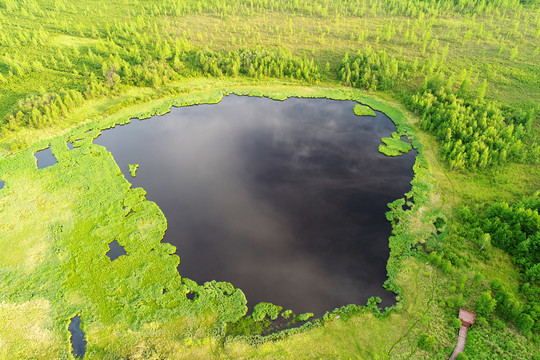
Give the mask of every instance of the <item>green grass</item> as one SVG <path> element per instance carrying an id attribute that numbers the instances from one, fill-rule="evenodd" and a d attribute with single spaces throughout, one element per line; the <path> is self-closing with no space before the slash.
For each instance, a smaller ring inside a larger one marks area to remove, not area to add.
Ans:
<path id="1" fill-rule="evenodd" d="M 355 105 L 353 109 L 355 114 L 358 116 L 376 116 L 375 112 L 370 108 L 366 106 L 359 105 Z"/>
<path id="2" fill-rule="evenodd" d="M 401 140 L 399 135 L 393 132 L 392 137 L 386 138 L 382 138 L 381 141 L 386 145 L 380 145 L 378 151 L 388 156 L 398 156 L 404 153 L 408 153 L 412 148 L 411 144 L 407 142 Z"/>
<path id="3" fill-rule="evenodd" d="M 142 189 L 131 189 L 112 157 L 103 147 L 92 145 L 89 134 L 78 142 L 79 147 L 71 151 L 66 148 L 65 137 L 52 139 L 52 150 L 58 160 L 58 164 L 42 170 L 37 169 L 31 148 L 2 161 L 0 170 L 7 184 L 0 195 L 2 224 L 7 227 L 0 241 L 3 248 L 11 246 L 12 252 L 3 252 L 1 293 L 4 308 L 32 301 L 38 291 L 40 304 L 47 303 L 49 307 L 40 323 L 45 323 L 51 339 L 57 339 L 50 349 L 59 349 L 54 358 L 70 351 L 65 328 L 68 318 L 79 313 L 83 320 L 82 326 L 89 340 L 89 358 L 101 358 L 115 354 L 125 345 L 124 339 L 142 340 L 146 323 L 165 324 L 172 319 L 177 319 L 177 329 L 182 329 L 183 337 L 210 335 L 225 321 L 233 321 L 246 312 L 244 295 L 228 284 L 210 283 L 200 287 L 192 282 L 184 283 L 175 269 L 179 261 L 172 246 L 160 242 L 166 227 L 165 218 L 155 203 L 148 202 Z M 111 262 L 106 255 L 109 241 L 116 240 L 125 247 L 128 255 Z M 184 296 L 188 290 L 198 292 L 199 298 L 194 302 Z M 16 348 L 25 337 L 8 337 Z M 101 334 L 117 334 L 112 339 L 102 340 Z M 22 326 L 15 322 L 8 326 Z"/>

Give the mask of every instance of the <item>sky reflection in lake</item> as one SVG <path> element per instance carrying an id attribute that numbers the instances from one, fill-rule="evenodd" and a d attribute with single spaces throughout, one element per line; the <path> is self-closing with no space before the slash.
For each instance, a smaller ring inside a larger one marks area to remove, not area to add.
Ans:
<path id="1" fill-rule="evenodd" d="M 391 228 L 385 217 L 388 204 L 410 190 L 415 152 L 394 158 L 384 156 L 377 151 L 381 137 L 389 136 L 396 126 L 382 113 L 375 117 L 357 117 L 353 112 L 354 102 L 317 99 L 291 99 L 281 102 L 260 98 L 227 96 L 219 104 L 175 108 L 168 114 L 107 130 L 94 141 L 110 150 L 125 176 L 136 187 L 144 187 L 148 199 L 156 202 L 167 218 L 168 228 L 163 241 L 175 245 L 181 260 L 179 271 L 182 276 L 201 282 L 212 280 L 227 281 L 242 289 L 251 305 L 261 301 L 268 301 L 295 311 L 321 313 L 350 303 L 363 304 L 371 296 L 381 296 L 384 306 L 393 303 L 393 295 L 382 288 L 386 275 L 386 263 L 389 253 L 388 244 Z M 135 179 L 130 176 L 127 164 L 141 164 Z"/>

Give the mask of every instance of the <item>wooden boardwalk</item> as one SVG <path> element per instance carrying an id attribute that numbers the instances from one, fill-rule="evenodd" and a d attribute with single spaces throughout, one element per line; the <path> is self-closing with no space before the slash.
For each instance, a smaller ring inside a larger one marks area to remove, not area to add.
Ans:
<path id="1" fill-rule="evenodd" d="M 455 360 L 458 354 L 462 353 L 465 349 L 468 327 L 473 324 L 474 324 L 475 314 L 471 312 L 467 311 L 463 309 L 459 309 L 459 318 L 462 322 L 462 324 L 459 331 L 458 340 L 457 344 L 454 350 L 449 359 L 450 360 Z"/>

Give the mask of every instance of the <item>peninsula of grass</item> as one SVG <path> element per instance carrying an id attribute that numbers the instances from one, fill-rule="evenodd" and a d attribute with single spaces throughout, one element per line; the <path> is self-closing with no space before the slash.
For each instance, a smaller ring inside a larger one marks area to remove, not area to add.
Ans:
<path id="1" fill-rule="evenodd" d="M 379 146 L 379 152 L 380 152 L 388 156 L 398 156 L 404 153 L 408 153 L 412 148 L 411 144 L 407 142 L 401 140 L 400 136 L 397 132 L 393 132 L 392 137 L 384 138 L 380 139 L 384 144 Z"/>
<path id="2" fill-rule="evenodd" d="M 362 105 L 355 105 L 353 109 L 355 114 L 358 116 L 376 116 L 375 112 L 370 108 L 368 106 Z"/>

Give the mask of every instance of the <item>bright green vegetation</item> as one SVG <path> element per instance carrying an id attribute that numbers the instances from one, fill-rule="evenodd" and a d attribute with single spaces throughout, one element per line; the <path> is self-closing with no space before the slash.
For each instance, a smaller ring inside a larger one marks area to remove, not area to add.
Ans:
<path id="1" fill-rule="evenodd" d="M 131 176 L 134 177 L 136 176 L 136 173 L 139 167 L 139 164 L 128 164 L 129 171 Z"/>
<path id="2" fill-rule="evenodd" d="M 4 123 L 1 136 L 9 138 L 20 128 L 71 127 L 73 119 L 72 106 L 80 105 L 81 99 L 99 99 L 128 93 L 132 87 L 139 89 L 133 97 L 141 100 L 150 95 L 145 87 L 156 88 L 170 87 L 189 78 L 211 76 L 249 77 L 258 82 L 268 77 L 316 82 L 340 81 L 347 85 L 368 89 L 387 90 L 407 102 L 425 80 L 424 74 L 452 79 L 485 93 L 485 98 L 508 107 L 507 113 L 537 111 L 540 94 L 538 63 L 540 18 L 534 0 L 525 7 L 516 0 L 459 3 L 449 0 L 430 2 L 416 0 L 292 1 L 234 1 L 223 5 L 216 1 L 189 1 L 180 3 L 166 0 L 151 3 L 120 0 L 98 6 L 92 1 L 65 2 L 61 0 L 52 5 L 45 1 L 1 0 L 0 9 L 0 118 Z M 9 143 L 9 149 L 25 148 L 32 141 L 18 136 Z"/>
<path id="3" fill-rule="evenodd" d="M 3 343 L 2 350 L 6 355 L 58 358 L 69 352 L 67 320 L 78 313 L 84 319 L 82 327 L 93 343 L 92 358 L 118 357 L 141 340 L 150 331 L 157 330 L 158 337 L 167 337 L 169 332 L 181 329 L 185 337 L 220 329 L 225 322 L 235 320 L 246 312 L 244 295 L 229 284 L 211 282 L 200 286 L 186 279 L 182 280 L 176 271 L 179 257 L 172 255 L 175 247 L 160 242 L 166 227 L 165 218 L 155 203 L 145 201 L 145 192 L 141 189 L 131 189 L 112 158 L 105 149 L 91 144 L 91 135 L 79 133 L 76 150 L 68 151 L 63 138 L 52 140 L 52 150 L 59 163 L 49 168 L 38 171 L 31 148 L 1 162 L 0 171 L 8 183 L 1 196 L 2 237 L 0 241 L 2 248 L 11 247 L 11 252 L 2 252 L 1 294 L 2 298 L 1 316 L 28 319 L 26 323 L 3 324 L 0 333 Z M 112 262 L 104 255 L 108 250 L 108 243 L 116 238 L 124 246 L 128 254 Z M 30 326 L 35 330 L 18 338 L 10 336 L 15 326 Z M 197 301 L 189 301 L 185 295 L 188 291 L 198 293 Z M 39 316 L 28 318 L 27 308 L 36 308 Z M 159 330 L 152 324 L 159 324 Z"/>
<path id="4" fill-rule="evenodd" d="M 277 318 L 280 313 L 282 309 L 280 306 L 277 306 L 270 303 L 264 303 L 264 302 L 256 305 L 253 311 L 253 312 L 252 316 L 255 321 L 259 321 L 263 319 L 267 316 L 269 319 L 274 320 Z"/>
<path id="5" fill-rule="evenodd" d="M 379 146 L 379 151 L 384 154 L 388 156 L 398 156 L 411 150 L 412 148 L 411 144 L 400 139 L 401 136 L 396 132 L 393 132 L 392 137 L 386 138 L 382 138 L 381 141 L 385 144 Z"/>
<path id="6" fill-rule="evenodd" d="M 532 110 L 527 113 L 518 109 L 507 109 L 513 113 L 506 113 L 484 99 L 485 89 L 485 81 L 475 94 L 468 91 L 467 79 L 463 80 L 457 92 L 453 92 L 454 82 L 450 78 L 445 86 L 443 77 L 427 80 L 419 94 L 412 97 L 412 109 L 418 111 L 422 117 L 421 128 L 433 133 L 443 145 L 442 150 L 443 158 L 449 161 L 451 167 L 459 169 L 465 168 L 483 168 L 496 164 L 503 164 L 508 161 L 520 162 L 525 161 L 536 163 L 540 162 L 540 145 L 533 143 L 528 147 L 522 142 L 531 129 L 533 116 Z"/>
<path id="7" fill-rule="evenodd" d="M 356 104 L 353 109 L 354 113 L 358 116 L 376 116 L 375 112 L 370 108 L 367 106 Z"/>
<path id="8" fill-rule="evenodd" d="M 452 326 L 460 306 L 478 312 L 478 321 L 469 331 L 465 359 L 534 359 L 540 351 L 538 325 L 538 191 L 540 187 L 539 148 L 540 78 L 540 14 L 537 1 L 371 0 L 333 1 L 320 0 L 250 1 L 90 1 L 0 0 L 0 177 L 6 184 L 0 192 L 0 250 L 0 282 L 0 358 L 70 358 L 68 319 L 79 313 L 88 343 L 87 359 L 230 358 L 281 359 L 316 358 L 408 359 L 447 359 L 456 343 L 457 331 Z M 377 309 L 377 299 L 370 299 L 367 306 L 347 305 L 315 320 L 263 303 L 248 317 L 244 294 L 227 283 L 198 284 L 177 275 L 178 258 L 170 245 L 160 243 L 167 222 L 156 204 L 146 201 L 143 189 L 132 189 L 108 152 L 90 142 L 101 130 L 130 120 L 165 113 L 172 107 L 215 102 L 228 93 L 284 99 L 291 96 L 355 100 L 390 116 L 398 128 L 379 150 L 390 156 L 411 150 L 411 144 L 400 140 L 404 134 L 419 152 L 411 191 L 389 205 L 387 216 L 393 227 L 385 287 L 397 293 L 399 302 L 391 312 Z M 59 164 L 38 171 L 33 153 L 50 145 Z M 301 327 L 270 335 L 273 321 L 306 321 Z M 105 254 L 114 239 L 124 246 L 128 255 L 111 262 Z M 76 148 L 68 152 L 66 140 L 74 141 Z"/>
<path id="9" fill-rule="evenodd" d="M 400 111 L 354 91 L 277 87 L 273 90 L 239 88 L 188 94 L 135 106 L 74 130 L 51 141 L 36 144 L 29 149 L 3 159 L 1 171 L 8 192 L 2 192 L 2 224 L 6 224 L 7 244 L 35 233 L 35 249 L 24 247 L 5 255 L 4 264 L 13 259 L 11 266 L 3 269 L 2 292 L 7 313 L 13 314 L 13 306 L 20 304 L 21 318 L 27 318 L 26 310 L 34 306 L 43 306 L 34 316 L 47 318 L 29 320 L 42 325 L 35 330 L 41 336 L 47 333 L 49 355 L 39 355 L 40 344 L 24 342 L 23 335 L 5 349 L 7 353 L 30 353 L 47 358 L 51 354 L 69 353 L 66 329 L 68 318 L 81 313 L 83 330 L 87 333 L 89 358 L 135 356 L 139 351 L 172 358 L 191 357 L 239 357 L 298 358 L 310 351 L 322 357 L 351 356 L 399 358 L 404 355 L 445 357 L 452 346 L 454 333 L 448 329 L 458 304 L 453 298 L 452 274 L 457 277 L 457 268 L 448 260 L 440 271 L 415 250 L 414 244 L 429 242 L 437 228 L 445 230 L 445 215 L 438 210 L 435 188 L 421 155 L 417 161 L 412 191 L 392 204 L 388 217 L 394 225 L 394 235 L 390 239 L 389 279 L 386 286 L 399 294 L 400 302 L 394 312 L 382 312 L 376 307 L 377 299 L 370 300 L 367 307 L 349 305 L 328 313 L 322 318 L 285 332 L 290 336 L 272 335 L 279 342 L 264 342 L 262 338 L 253 335 L 258 329 L 262 334 L 281 309 L 277 306 L 262 303 L 250 317 L 242 317 L 247 311 L 243 294 L 227 283 L 210 283 L 199 285 L 187 279 L 181 279 L 175 271 L 178 261 L 171 246 L 159 242 L 165 228 L 165 219 L 155 204 L 145 201 L 141 189 L 131 189 L 111 157 L 104 149 L 91 143 L 99 129 L 123 123 L 133 116 L 144 118 L 154 113 L 166 113 L 171 105 L 187 105 L 200 102 L 215 103 L 228 93 L 245 94 L 282 99 L 292 95 L 356 100 L 389 114 L 397 124 L 399 133 L 408 135 L 416 147 L 420 146 L 413 129 Z M 32 153 L 50 142 L 59 164 L 43 170 L 37 170 Z M 106 257 L 107 243 L 116 238 L 126 249 L 128 255 L 112 262 Z M 520 346 L 521 355 L 528 356 L 532 350 L 523 335 L 510 330 L 504 335 Z M 426 349 L 415 345 L 427 329 L 440 342 L 433 348 Z M 24 204 L 35 202 L 41 205 L 21 221 L 18 217 Z M 460 289 L 476 289 L 464 283 L 474 281 L 474 271 L 468 270 L 467 280 L 460 276 Z M 40 287 L 44 303 L 35 304 L 31 301 L 35 287 Z M 308 320 L 311 314 L 295 316 L 283 311 L 283 318 L 289 317 L 291 322 Z M 402 205 L 414 198 L 414 209 L 403 211 Z M 75 141 L 76 150 L 67 151 L 66 139 Z M 19 323 L 14 322 L 5 328 L 3 338 Z M 25 258 L 40 251 L 29 266 Z M 27 188 L 31 184 L 33 191 L 19 193 L 19 186 Z M 95 174 L 91 169 L 104 165 L 104 170 Z M 186 298 L 187 292 L 196 294 L 194 301 Z M 93 224 L 102 224 L 95 230 L 90 230 Z M 135 212 L 125 218 L 131 208 Z M 41 223 L 37 229 L 29 225 Z"/>
<path id="10" fill-rule="evenodd" d="M 534 285 L 540 280 L 540 216 L 538 212 L 540 208 L 540 192 L 533 196 L 511 206 L 506 203 L 495 203 L 484 210 L 480 208 L 475 209 L 474 213 L 467 207 L 461 209 L 458 216 L 463 225 L 463 234 L 468 236 L 478 247 L 478 252 L 483 253 L 493 245 L 504 250 L 512 255 L 512 260 L 520 268 L 523 282 L 520 286 L 520 293 L 521 301 L 505 289 L 499 280 L 495 280 L 491 285 L 496 299 L 490 300 L 488 291 L 477 305 L 479 312 L 484 316 L 489 316 L 496 307 L 497 311 L 504 320 L 515 322 L 515 326 L 522 331 L 533 331 L 538 332 L 540 325 L 540 298 L 539 287 Z M 489 253 L 486 257 L 489 261 Z M 478 216 L 479 212 L 482 216 Z"/>

